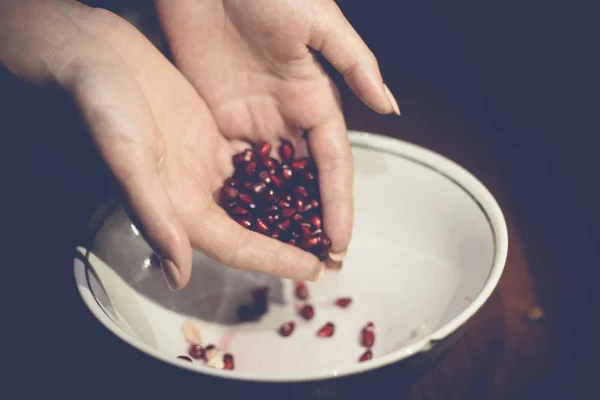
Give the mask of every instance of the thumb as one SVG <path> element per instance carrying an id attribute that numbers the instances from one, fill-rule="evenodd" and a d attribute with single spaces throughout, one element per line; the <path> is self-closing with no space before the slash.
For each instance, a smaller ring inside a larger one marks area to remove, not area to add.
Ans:
<path id="1" fill-rule="evenodd" d="M 313 13 L 315 20 L 309 41 L 308 46 L 322 54 L 338 72 L 342 74 L 346 82 L 357 96 L 368 106 L 378 113 L 400 115 L 399 107 L 395 98 L 383 81 L 376 57 L 347 20 L 334 1 L 318 2 L 325 9 L 317 10 Z"/>
<path id="2" fill-rule="evenodd" d="M 83 116 L 101 155 L 122 187 L 128 200 L 128 206 L 137 219 L 141 223 L 138 227 L 161 260 L 161 266 L 168 284 L 173 291 L 183 288 L 191 277 L 191 247 L 187 234 L 178 218 L 175 208 L 160 177 L 157 161 L 156 150 L 160 141 L 153 117 L 142 91 L 125 67 L 115 59 L 84 58 L 63 69 L 59 81 L 73 96 Z"/>

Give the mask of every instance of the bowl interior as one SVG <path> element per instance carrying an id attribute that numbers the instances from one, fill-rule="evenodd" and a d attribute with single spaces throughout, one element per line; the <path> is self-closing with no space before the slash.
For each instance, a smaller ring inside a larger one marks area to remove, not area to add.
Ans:
<path id="1" fill-rule="evenodd" d="M 204 343 L 213 343 L 235 356 L 235 371 L 223 371 L 231 374 L 260 379 L 276 378 L 299 379 L 308 375 L 336 375 L 357 367 L 357 360 L 364 350 L 359 344 L 359 331 L 369 320 L 375 323 L 374 363 L 380 357 L 394 353 L 453 323 L 481 294 L 496 261 L 496 236 L 489 217 L 473 189 L 481 185 L 471 177 L 445 167 L 450 162 L 432 153 L 398 141 L 390 148 L 390 139 L 356 135 L 352 136 L 355 167 L 355 222 L 352 242 L 341 273 L 328 272 L 322 282 L 307 284 L 316 315 L 310 322 L 298 317 L 293 281 L 231 269 L 214 262 L 199 252 L 194 252 L 192 281 L 181 292 L 172 292 L 166 287 L 160 270 L 151 257 L 151 250 L 122 209 L 117 207 L 102 213 L 97 233 L 90 249 L 79 249 L 87 255 L 87 268 L 80 264 L 77 274 L 80 290 L 89 305 L 102 310 L 109 329 L 142 349 L 186 367 L 213 373 L 199 361 L 191 364 L 175 358 L 188 352 L 181 329 L 183 322 L 191 318 L 198 322 Z M 270 292 L 268 313 L 258 322 L 236 323 L 237 307 L 249 301 L 251 289 L 268 285 Z M 335 324 L 335 334 L 329 338 L 318 338 L 315 332 L 329 320 Z M 293 320 L 297 327 L 291 336 L 284 338 L 278 334 L 279 326 Z M 352 297 L 352 304 L 344 309 L 335 306 L 332 301 L 339 296 Z"/>

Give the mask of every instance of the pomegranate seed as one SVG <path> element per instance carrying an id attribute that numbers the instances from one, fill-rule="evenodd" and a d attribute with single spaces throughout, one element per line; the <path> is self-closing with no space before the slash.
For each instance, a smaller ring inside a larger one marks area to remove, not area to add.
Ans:
<path id="1" fill-rule="evenodd" d="M 367 323 L 365 327 L 365 328 L 370 329 L 374 329 L 374 323 L 370 321 L 370 322 Z"/>
<path id="2" fill-rule="evenodd" d="M 327 338 L 332 337 L 335 331 L 335 327 L 333 323 L 329 322 L 328 322 L 316 332 L 318 337 Z"/>
<path id="3" fill-rule="evenodd" d="M 306 198 L 309 196 L 307 191 L 306 190 L 303 186 L 299 186 L 294 189 L 294 193 L 299 196 L 305 198 Z"/>
<path id="4" fill-rule="evenodd" d="M 311 224 L 312 224 L 315 229 L 321 229 L 322 221 L 321 223 L 321 218 L 317 215 L 312 215 L 310 219 Z"/>
<path id="5" fill-rule="evenodd" d="M 239 195 L 239 199 L 243 202 L 247 204 L 251 204 L 252 203 L 252 199 L 248 194 L 244 193 L 240 193 Z"/>
<path id="6" fill-rule="evenodd" d="M 313 199 L 311 202 L 311 206 L 314 208 L 318 208 L 320 207 L 320 203 L 316 200 Z"/>
<path id="7" fill-rule="evenodd" d="M 297 280 L 296 285 L 296 291 L 295 289 L 296 298 L 300 300 L 306 300 L 308 297 L 308 291 L 307 287 L 305 283 Z"/>
<path id="8" fill-rule="evenodd" d="M 293 321 L 289 321 L 281 326 L 279 329 L 280 336 L 287 337 L 291 335 L 295 329 L 295 324 Z"/>
<path id="9" fill-rule="evenodd" d="M 341 297 L 343 298 L 338 298 L 335 302 L 336 305 L 341 308 L 346 308 L 351 304 L 352 300 L 351 298 L 347 297 Z"/>
<path id="10" fill-rule="evenodd" d="M 303 240 L 302 245 L 301 243 L 302 248 L 307 249 L 309 249 L 315 246 L 319 241 L 319 237 L 317 236 L 313 236 Z"/>
<path id="11" fill-rule="evenodd" d="M 290 141 L 284 140 L 281 144 L 279 148 L 279 153 L 282 163 L 287 163 L 291 161 L 294 157 L 294 149 Z"/>
<path id="12" fill-rule="evenodd" d="M 297 242 L 295 238 L 291 238 L 286 242 L 289 244 L 293 246 L 298 247 L 298 246 Z"/>
<path id="13" fill-rule="evenodd" d="M 246 208 L 242 207 L 234 207 L 230 212 L 232 215 L 237 216 L 243 216 L 248 214 L 249 212 Z"/>
<path id="14" fill-rule="evenodd" d="M 184 360 L 189 362 L 193 362 L 193 360 L 189 357 L 184 355 L 180 355 L 176 357 L 179 359 Z"/>
<path id="15" fill-rule="evenodd" d="M 368 328 L 364 328 L 361 333 L 361 337 L 360 342 L 361 346 L 369 348 L 373 347 L 375 339 L 374 331 Z"/>
<path id="16" fill-rule="evenodd" d="M 246 163 L 245 169 L 244 169 L 247 176 L 251 177 L 255 174 L 257 167 L 257 163 L 254 161 L 250 161 L 247 165 Z"/>
<path id="17" fill-rule="evenodd" d="M 259 174 L 259 178 L 267 185 L 271 183 L 271 174 L 267 171 L 261 171 Z"/>
<path id="18" fill-rule="evenodd" d="M 328 250 L 331 245 L 331 241 L 325 234 L 321 233 L 319 236 L 319 244 L 324 247 Z"/>
<path id="19" fill-rule="evenodd" d="M 269 189 L 265 192 L 264 197 L 268 204 L 269 203 L 273 203 L 277 202 L 277 199 L 275 191 L 273 189 Z"/>
<path id="20" fill-rule="evenodd" d="M 291 180 L 293 176 L 293 172 L 292 171 L 288 166 L 284 166 L 282 170 L 282 176 L 284 180 Z"/>
<path id="21" fill-rule="evenodd" d="M 314 313 L 314 308 L 310 305 L 304 305 L 300 310 L 300 315 L 306 320 L 310 320 L 314 317 L 315 311 Z"/>
<path id="22" fill-rule="evenodd" d="M 271 173 L 270 178 L 273 184 L 276 188 L 281 188 L 283 184 L 283 183 L 280 178 L 275 175 L 276 174 L 272 174 Z"/>
<path id="23" fill-rule="evenodd" d="M 297 211 L 290 207 L 286 207 L 282 209 L 281 213 L 282 217 L 287 218 L 289 218 Z"/>
<path id="24" fill-rule="evenodd" d="M 238 190 L 230 186 L 226 185 L 227 186 L 223 186 L 220 192 L 220 198 L 222 202 L 225 202 L 233 200 L 237 197 L 238 193 L 239 193 Z"/>
<path id="25" fill-rule="evenodd" d="M 277 164 L 276 164 L 275 160 L 269 157 L 267 157 L 262 159 L 262 164 L 265 169 L 270 173 L 271 170 L 275 168 Z"/>
<path id="26" fill-rule="evenodd" d="M 287 219 L 282 221 L 277 224 L 277 228 L 282 231 L 284 231 L 288 229 L 291 223 L 291 219 Z"/>
<path id="27" fill-rule="evenodd" d="M 372 359 L 373 357 L 372 351 L 369 349 L 368 349 L 360 356 L 359 361 L 360 362 L 364 362 Z"/>
<path id="28" fill-rule="evenodd" d="M 237 154 L 233 156 L 233 161 L 234 165 L 239 166 L 250 161 L 253 157 L 254 153 L 249 148 L 242 153 Z"/>
<path id="29" fill-rule="evenodd" d="M 314 182 L 316 178 L 314 173 L 313 175 L 313 172 L 306 170 L 304 170 L 301 175 L 302 179 L 308 182 Z"/>
<path id="30" fill-rule="evenodd" d="M 201 347 L 202 346 L 195 344 L 191 344 L 188 349 L 188 353 L 192 358 L 200 360 L 205 358 L 205 349 Z"/>
<path id="31" fill-rule="evenodd" d="M 237 188 L 240 183 L 239 180 L 233 178 L 229 178 L 225 181 L 224 186 L 230 186 L 234 188 Z"/>
<path id="32" fill-rule="evenodd" d="M 275 230 L 271 235 L 271 237 L 275 239 L 279 239 L 281 234 L 282 233 L 278 230 Z"/>
<path id="33" fill-rule="evenodd" d="M 312 232 L 312 228 L 310 224 L 306 223 L 302 223 L 301 222 L 300 227 L 302 234 L 302 236 L 306 238 L 306 237 L 310 237 L 313 233 Z"/>
<path id="34" fill-rule="evenodd" d="M 261 183 L 254 184 L 252 187 L 253 192 L 257 194 L 263 193 L 267 186 L 264 182 L 259 182 Z"/>
<path id="35" fill-rule="evenodd" d="M 292 216 L 292 219 L 295 221 L 299 221 L 303 219 L 303 218 L 302 214 L 296 213 Z"/>
<path id="36" fill-rule="evenodd" d="M 306 169 L 306 168 L 309 164 L 309 162 L 308 158 L 303 158 L 292 162 L 291 164 L 291 168 L 295 171 L 300 171 Z"/>
<path id="37" fill-rule="evenodd" d="M 223 369 L 226 370 L 233 370 L 234 368 L 234 360 L 233 356 L 229 353 L 225 353 L 223 357 L 224 366 Z"/>
<path id="38" fill-rule="evenodd" d="M 300 212 L 304 212 L 305 210 L 304 204 L 304 200 L 300 198 L 296 198 L 294 201 L 295 208 Z"/>
<path id="39" fill-rule="evenodd" d="M 264 142 L 257 144 L 256 151 L 259 157 L 266 157 L 269 155 L 272 148 L 271 144 L 265 142 Z"/>
<path id="40" fill-rule="evenodd" d="M 259 218 L 258 217 L 255 221 L 255 227 L 257 231 L 263 234 L 268 235 L 270 231 L 269 228 L 266 223 Z"/>
<path id="41" fill-rule="evenodd" d="M 235 221 L 242 226 L 248 229 L 252 226 L 252 223 L 250 219 L 248 218 L 242 217 L 238 217 L 240 218 L 236 218 Z"/>

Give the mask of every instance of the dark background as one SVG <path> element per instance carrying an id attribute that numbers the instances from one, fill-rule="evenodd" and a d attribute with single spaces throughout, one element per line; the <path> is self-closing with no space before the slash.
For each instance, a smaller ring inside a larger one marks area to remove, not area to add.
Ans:
<path id="1" fill-rule="evenodd" d="M 498 2 L 444 1 L 340 0 L 339 5 L 379 59 L 384 78 L 397 97 L 404 116 L 397 120 L 371 115 L 343 88 L 349 127 L 389 134 L 425 145 L 462 163 L 492 189 L 508 216 L 512 251 L 504 278 L 463 345 L 417 387 L 411 399 L 458 398 L 596 398 L 596 363 L 599 337 L 596 287 L 600 219 L 597 156 L 597 95 L 594 61 L 598 46 L 591 11 L 574 2 Z M 3 71 L 0 75 L 0 114 L 2 118 L 2 210 L 4 266 L 2 336 L 10 381 L 26 380 L 37 384 L 18 385 L 21 391 L 87 395 L 110 394 L 113 386 L 143 381 L 147 360 L 105 332 L 83 306 L 73 284 L 72 259 L 85 219 L 105 194 L 117 189 L 93 147 L 71 103 L 58 89 L 27 87 Z M 541 327 L 522 327 L 510 318 L 536 304 L 542 305 L 548 316 Z M 111 384 L 103 389 L 95 373 Z M 140 394 L 140 387 L 119 390 Z"/>

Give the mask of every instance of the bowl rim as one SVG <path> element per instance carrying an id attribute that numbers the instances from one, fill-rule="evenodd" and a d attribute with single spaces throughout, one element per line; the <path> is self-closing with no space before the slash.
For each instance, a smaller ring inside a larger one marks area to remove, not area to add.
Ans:
<path id="1" fill-rule="evenodd" d="M 166 363 L 195 372 L 226 379 L 267 383 L 298 382 L 316 381 L 354 375 L 381 368 L 417 354 L 431 350 L 435 344 L 453 333 L 466 323 L 486 302 L 498 284 L 506 263 L 508 247 L 508 235 L 506 223 L 501 208 L 492 194 L 474 175 L 453 161 L 438 153 L 407 141 L 374 133 L 351 130 L 348 134 L 352 146 L 366 148 L 400 156 L 429 168 L 442 175 L 460 187 L 474 200 L 488 220 L 494 241 L 494 255 L 489 275 L 479 293 L 463 311 L 439 328 L 413 343 L 390 353 L 374 358 L 368 362 L 342 366 L 336 369 L 302 375 L 264 375 L 232 371 L 224 371 L 200 365 L 191 365 L 186 362 L 180 362 L 174 357 L 170 357 L 129 335 L 111 318 L 106 313 L 94 299 L 92 295 L 85 295 L 84 288 L 76 285 L 84 302 L 95 317 L 110 331 L 122 340 L 142 352 Z M 90 223 L 95 218 L 91 216 Z M 77 266 L 74 272 L 77 276 Z"/>

